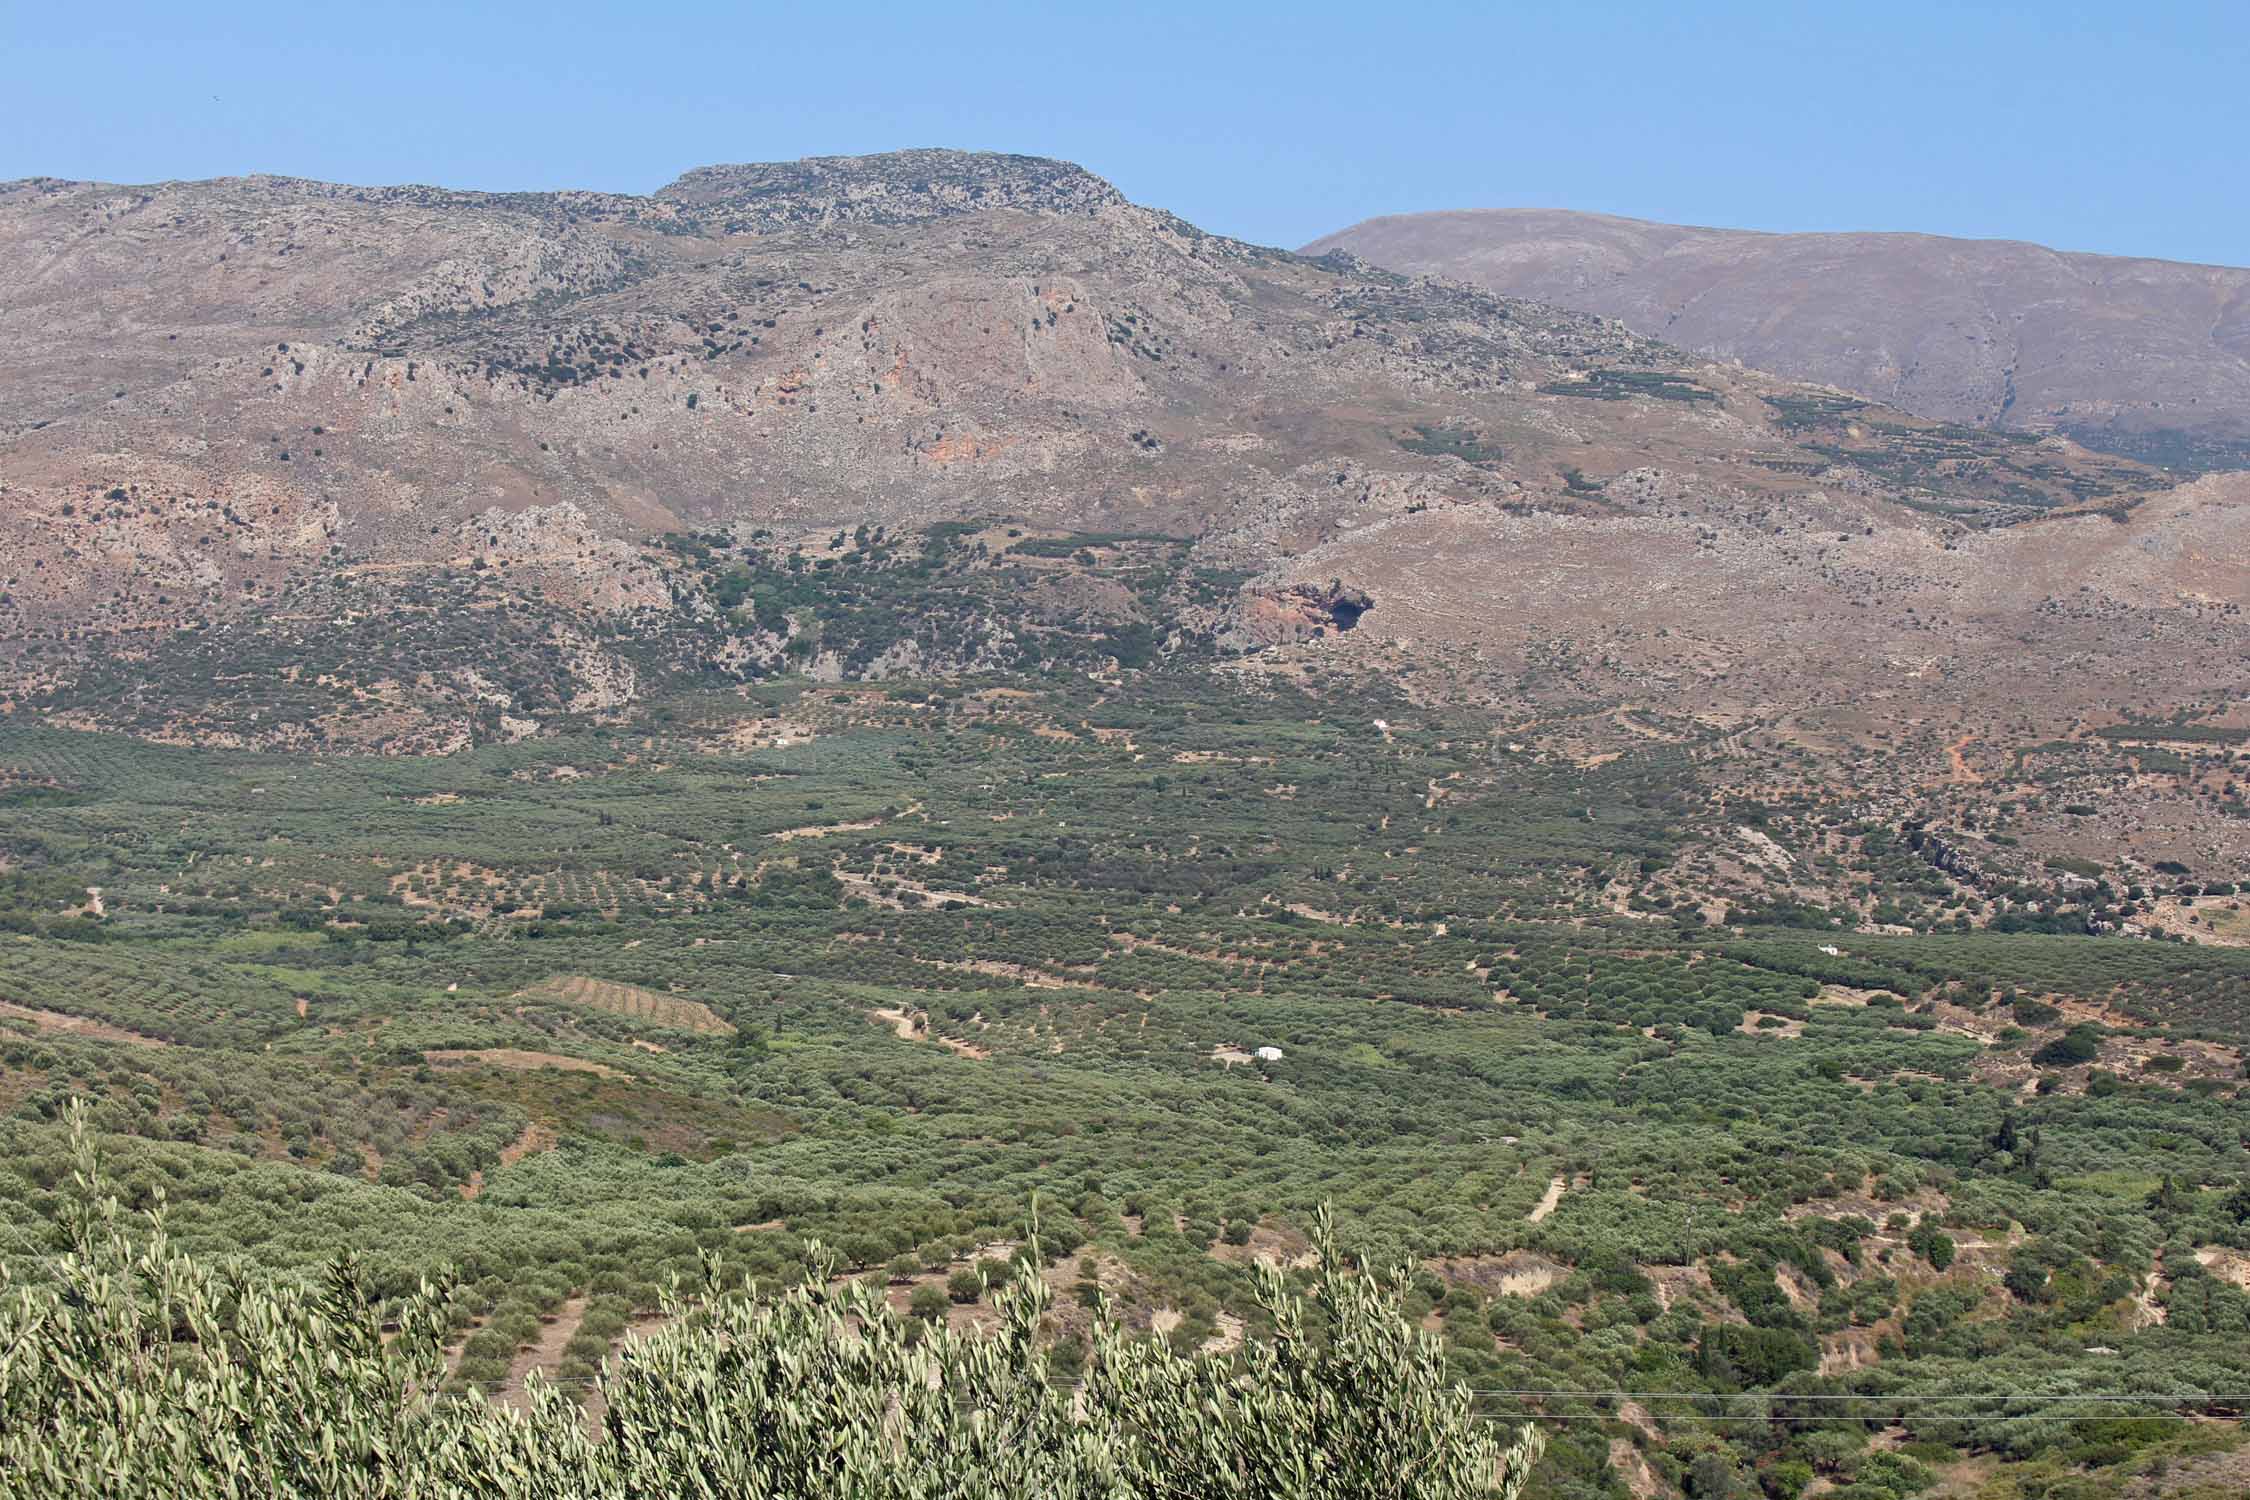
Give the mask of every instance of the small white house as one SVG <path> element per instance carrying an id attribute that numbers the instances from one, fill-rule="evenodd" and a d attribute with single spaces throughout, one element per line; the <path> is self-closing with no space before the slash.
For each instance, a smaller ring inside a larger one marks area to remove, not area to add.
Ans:
<path id="1" fill-rule="evenodd" d="M 1281 1048 L 1270 1045 L 1257 1048 L 1254 1055 L 1259 1061 L 1272 1062 L 1281 1060 L 1284 1055 Z"/>

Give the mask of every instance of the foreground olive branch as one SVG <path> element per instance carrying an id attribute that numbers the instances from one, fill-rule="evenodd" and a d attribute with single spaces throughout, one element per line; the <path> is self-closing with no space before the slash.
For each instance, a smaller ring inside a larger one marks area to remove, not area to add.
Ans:
<path id="1" fill-rule="evenodd" d="M 523 1412 L 443 1392 L 446 1294 L 428 1282 L 385 1319 L 352 1259 L 339 1256 L 316 1291 L 203 1263 L 168 1242 L 162 1200 L 146 1216 L 124 1213 L 101 1172 L 82 1107 L 69 1118 L 76 1164 L 64 1214 L 71 1247 L 47 1282 L 12 1288 L 0 1306 L 0 1496 L 247 1497 L 503 1497 L 514 1500 L 650 1497 L 971 1497 L 1243 1497 L 1428 1500 L 1519 1494 L 1542 1445 L 1532 1428 L 1510 1437 L 1471 1414 L 1468 1392 L 1447 1383 L 1439 1344 L 1402 1319 L 1403 1269 L 1382 1276 L 1344 1262 L 1325 1212 L 1313 1237 L 1320 1259 L 1308 1305 L 1276 1267 L 1260 1267 L 1257 1294 L 1273 1330 L 1226 1359 L 1180 1354 L 1159 1340 L 1132 1339 L 1103 1305 L 1080 1382 L 1057 1382 L 1040 1328 L 1053 1296 L 1029 1255 L 991 1293 L 1000 1324 L 988 1334 L 922 1326 L 894 1312 L 876 1286 L 832 1279 L 832 1263 L 815 1248 L 816 1274 L 782 1291 L 715 1284 L 669 1301 L 666 1326 L 628 1342 L 602 1369 L 596 1426 L 561 1392 L 533 1378 Z"/>

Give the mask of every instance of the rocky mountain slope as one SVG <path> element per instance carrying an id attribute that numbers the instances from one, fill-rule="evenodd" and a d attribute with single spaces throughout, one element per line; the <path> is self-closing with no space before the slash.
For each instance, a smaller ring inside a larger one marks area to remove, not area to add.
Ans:
<path id="1" fill-rule="evenodd" d="M 1679 350 L 1604 318 L 1328 255 L 1312 258 L 1211 236 L 1058 161 L 942 152 L 701 169 L 651 197 L 367 189 L 267 178 L 125 187 L 33 179 L 0 190 L 0 698 L 12 711 L 172 738 L 298 747 L 440 749 L 619 715 L 672 691 L 737 687 L 783 670 L 854 679 L 1241 657 L 1250 673 L 1383 670 L 1431 693 L 1534 710 L 1629 701 L 1721 719 L 1858 710 L 1805 734 L 1867 738 L 1885 713 L 1918 723 L 2011 714 L 2043 733 L 2135 706 L 2169 714 L 2240 691 L 2250 494 L 2227 478 L 2192 485 L 2069 442 L 1929 420 Z"/>
<path id="2" fill-rule="evenodd" d="M 1770 234 L 1670 225 L 1587 213 L 1525 209 L 1410 214 L 1369 220 L 1315 242 L 1310 253 L 1342 248 L 1401 271 L 1457 277 L 1502 293 L 1601 314 L 1685 348 L 1845 389 L 1941 420 L 2067 435 L 2090 447 L 2184 468 L 2250 468 L 2250 270 L 2060 252 L 2032 244 L 1891 233 Z"/>

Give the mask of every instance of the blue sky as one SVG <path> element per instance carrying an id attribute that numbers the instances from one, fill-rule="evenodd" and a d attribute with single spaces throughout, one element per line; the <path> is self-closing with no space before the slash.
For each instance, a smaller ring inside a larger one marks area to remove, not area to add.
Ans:
<path id="1" fill-rule="evenodd" d="M 1210 229 L 1287 246 L 1376 213 L 1465 206 L 1553 206 L 1764 229 L 1896 229 L 2032 240 L 2072 248 L 2250 265 L 2250 0 L 2164 3 L 1647 3 L 1164 3 L 1081 9 L 998 3 L 809 5 L 369 4 L 84 5 L 0 0 L 0 178 L 41 174 L 135 182 L 266 170 L 342 181 L 649 191 L 694 165 L 942 144 L 1065 156 Z"/>

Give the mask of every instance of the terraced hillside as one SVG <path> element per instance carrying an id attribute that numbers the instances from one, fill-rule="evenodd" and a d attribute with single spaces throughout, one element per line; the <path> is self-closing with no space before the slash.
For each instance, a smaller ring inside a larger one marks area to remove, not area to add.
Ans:
<path id="1" fill-rule="evenodd" d="M 410 759 L 217 750 L 12 726 L 0 734 L 8 795 L 0 886 L 0 1195 L 22 1242 L 9 1271 L 37 1280 L 63 1233 L 65 1101 L 85 1096 L 129 1204 L 166 1188 L 180 1244 L 299 1278 L 348 1247 L 384 1298 L 452 1266 L 451 1377 L 517 1403 L 535 1371 L 584 1396 L 600 1360 L 661 1326 L 667 1275 L 802 1279 L 814 1239 L 914 1323 L 986 1327 L 1034 1206 L 1057 1378 L 1077 1375 L 1102 1297 L 1131 1334 L 1226 1359 L 1272 1331 L 1253 1294 L 1261 1260 L 1305 1284 L 1317 1210 L 1331 1205 L 1351 1245 L 1414 1266 L 1407 1306 L 1490 1417 L 1536 1416 L 1553 1439 L 1535 1493 L 1603 1498 L 1789 1475 L 2100 1493 L 2229 1472 L 2250 1312 L 2250 1169 L 2240 1129 L 2250 990 L 2235 867 L 2039 857 L 2033 835 L 2138 751 L 2099 735 L 2043 761 L 2023 810 L 1965 830 L 1843 783 L 1752 790 L 1711 731 L 1638 713 L 1504 726 L 1344 674 L 1310 685 L 1235 664 L 1023 685 L 1020 674 L 910 686 L 791 682 L 667 699 L 649 723 Z M 1630 1407 L 1570 1392 L 1666 1391 Z M 2133 937 L 2183 919 L 2196 944 Z"/>

